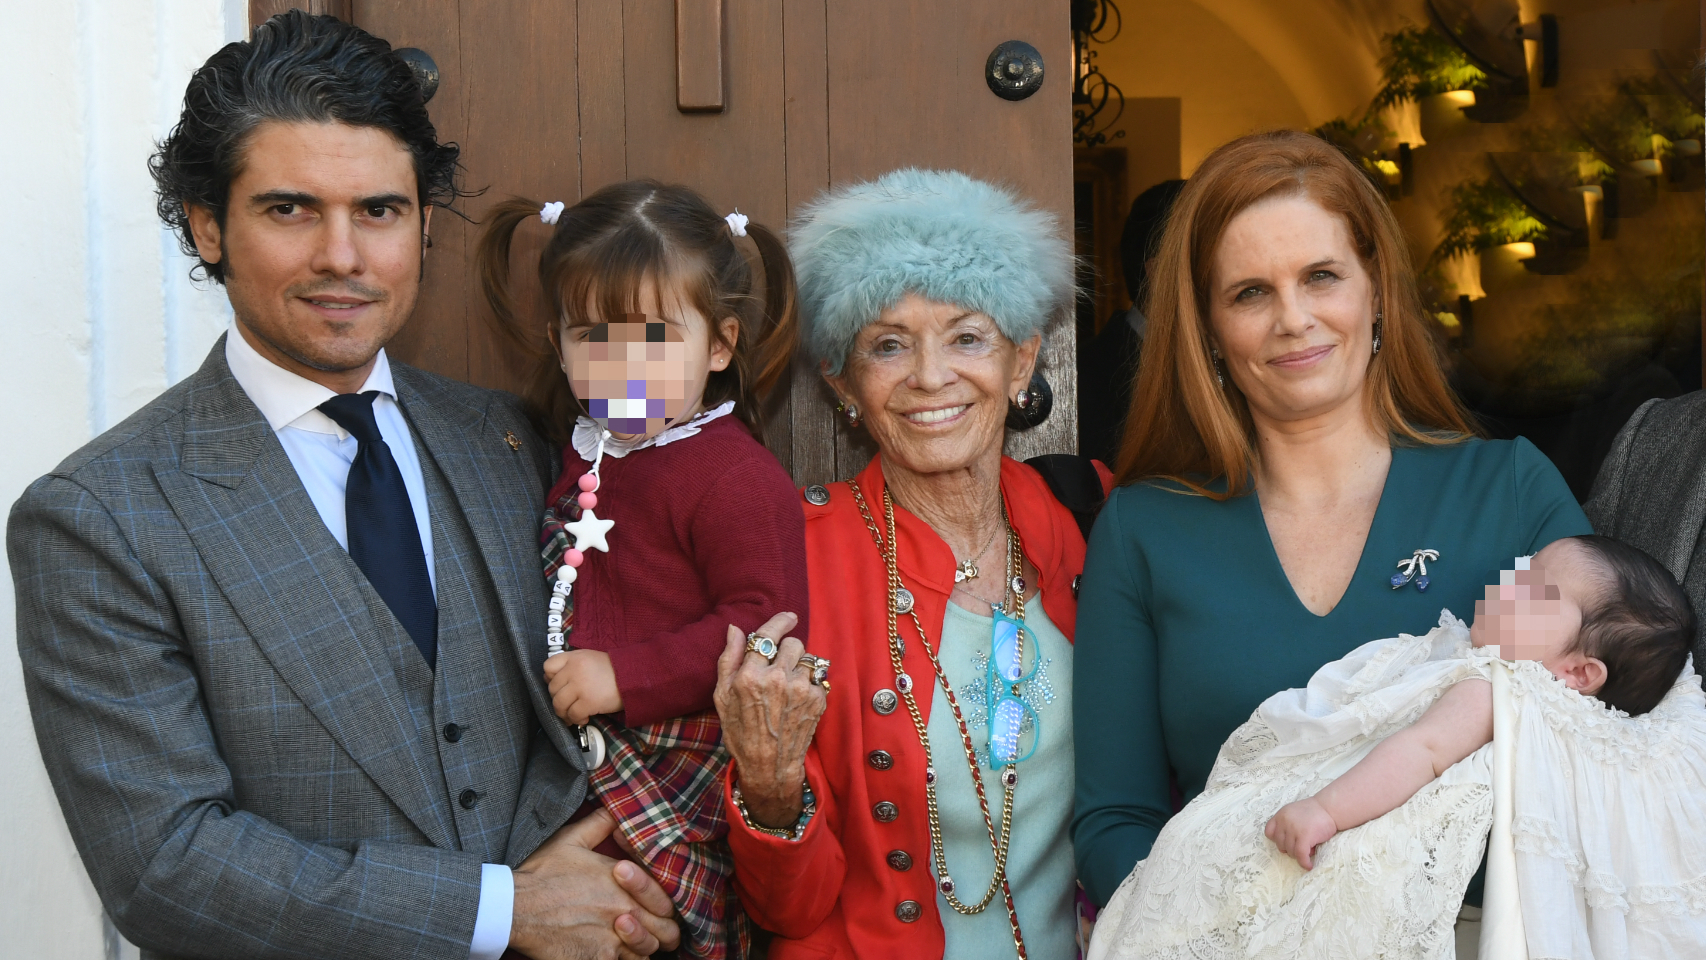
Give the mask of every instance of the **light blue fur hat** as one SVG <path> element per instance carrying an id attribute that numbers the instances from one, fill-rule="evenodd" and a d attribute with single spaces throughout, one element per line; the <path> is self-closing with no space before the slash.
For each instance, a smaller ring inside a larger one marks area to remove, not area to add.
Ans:
<path id="1" fill-rule="evenodd" d="M 1053 216 L 1035 208 L 1010 191 L 956 172 L 908 168 L 892 171 L 875 180 L 843 186 L 824 193 L 804 209 L 790 231 L 789 251 L 796 268 L 805 346 L 814 360 L 827 362 L 829 373 L 840 374 L 858 332 L 908 293 L 988 314 L 1007 338 L 1018 344 L 1039 332 L 1074 295 L 1073 255 Z"/>

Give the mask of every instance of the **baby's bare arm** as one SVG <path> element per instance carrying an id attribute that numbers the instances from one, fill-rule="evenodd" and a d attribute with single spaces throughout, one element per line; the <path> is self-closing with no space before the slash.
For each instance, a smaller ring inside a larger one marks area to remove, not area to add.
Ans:
<path id="1" fill-rule="evenodd" d="M 1352 769 L 1312 797 L 1286 806 L 1270 821 L 1266 833 L 1284 851 L 1309 869 L 1313 848 L 1337 832 L 1353 828 L 1397 808 L 1444 771 L 1493 739 L 1491 685 L 1485 680 L 1473 679 L 1454 684 L 1416 723 L 1384 740 Z"/>

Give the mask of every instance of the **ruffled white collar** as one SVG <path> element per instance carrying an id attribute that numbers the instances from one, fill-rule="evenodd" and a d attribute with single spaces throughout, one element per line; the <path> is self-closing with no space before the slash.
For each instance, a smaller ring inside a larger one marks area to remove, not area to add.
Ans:
<path id="1" fill-rule="evenodd" d="M 606 435 L 605 429 L 590 418 L 583 416 L 577 420 L 571 443 L 578 455 L 588 462 L 594 462 L 598 457 L 600 437 L 604 437 L 603 455 L 620 459 L 630 453 L 650 447 L 661 446 L 696 435 L 707 423 L 732 413 L 735 401 L 727 401 L 715 408 L 699 413 L 687 421 L 671 426 L 652 436 L 624 439 Z"/>

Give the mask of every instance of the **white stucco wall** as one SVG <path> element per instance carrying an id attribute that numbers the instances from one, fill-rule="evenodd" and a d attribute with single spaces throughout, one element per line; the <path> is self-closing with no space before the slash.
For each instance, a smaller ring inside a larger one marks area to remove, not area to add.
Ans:
<path id="1" fill-rule="evenodd" d="M 0 0 L 0 240 L 0 506 L 9 508 L 26 485 L 68 454 L 195 369 L 230 313 L 223 294 L 191 284 L 186 260 L 156 218 L 146 161 L 154 143 L 175 123 L 187 78 L 214 50 L 247 31 L 244 0 L 70 0 L 48 3 Z M 24 694 L 17 653 L 13 593 L 9 574 L 0 579 L 0 740 L 0 957 L 87 960 L 135 955 L 107 929 L 42 767 Z"/>

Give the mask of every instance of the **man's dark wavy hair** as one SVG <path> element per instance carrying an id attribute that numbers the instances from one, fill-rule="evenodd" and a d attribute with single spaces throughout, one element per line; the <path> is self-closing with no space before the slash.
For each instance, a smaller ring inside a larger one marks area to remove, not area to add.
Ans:
<path id="1" fill-rule="evenodd" d="M 180 121 L 153 154 L 148 165 L 156 183 L 158 215 L 177 232 L 182 251 L 199 261 L 195 271 L 223 284 L 223 265 L 200 260 L 184 204 L 206 207 L 223 228 L 231 185 L 241 169 L 244 147 L 255 129 L 265 121 L 335 123 L 382 128 L 397 137 L 413 155 L 420 204 L 447 204 L 467 194 L 459 188 L 459 146 L 439 142 L 411 67 L 384 40 L 329 16 L 311 16 L 298 9 L 274 16 L 256 28 L 250 41 L 230 43 L 213 55 L 189 80 Z"/>

